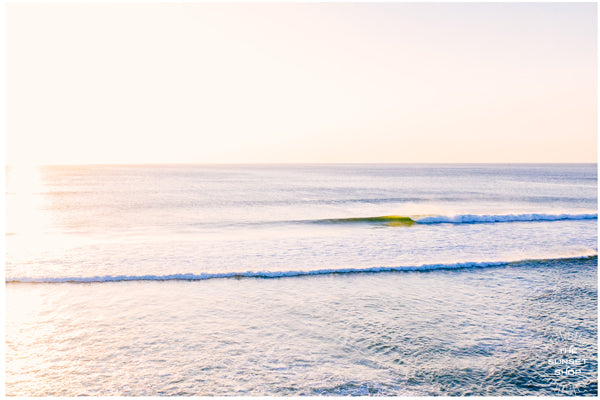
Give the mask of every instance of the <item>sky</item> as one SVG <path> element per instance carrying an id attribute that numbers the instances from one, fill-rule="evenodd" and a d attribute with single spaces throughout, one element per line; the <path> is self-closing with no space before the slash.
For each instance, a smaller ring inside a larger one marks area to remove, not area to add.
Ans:
<path id="1" fill-rule="evenodd" d="M 582 162 L 597 162 L 597 11 L 594 3 L 327 3 L 289 3 L 239 4 L 180 3 L 86 4 L 8 3 L 6 11 L 6 163 L 12 165 L 125 163 L 227 163 Z"/>

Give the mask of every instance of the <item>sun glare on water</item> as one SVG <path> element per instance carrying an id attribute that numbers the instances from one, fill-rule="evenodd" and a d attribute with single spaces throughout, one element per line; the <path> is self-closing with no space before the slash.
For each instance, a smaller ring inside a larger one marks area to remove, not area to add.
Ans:
<path id="1" fill-rule="evenodd" d="M 7 246 L 8 253 L 19 253 L 30 248 L 39 248 L 42 243 L 48 220 L 47 214 L 44 210 L 44 191 L 40 167 L 33 164 L 21 164 L 6 166 L 6 237 L 10 242 Z"/>

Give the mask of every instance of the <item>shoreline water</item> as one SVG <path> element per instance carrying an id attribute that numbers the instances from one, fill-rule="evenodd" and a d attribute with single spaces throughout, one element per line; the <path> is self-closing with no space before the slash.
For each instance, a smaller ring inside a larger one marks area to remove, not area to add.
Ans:
<path id="1" fill-rule="evenodd" d="M 74 285 L 7 285 L 7 304 L 20 304 L 20 310 L 7 310 L 7 395 L 54 396 L 266 395 L 370 395 L 439 396 L 488 395 L 597 396 L 597 258 L 523 264 L 517 267 L 451 270 L 436 270 L 425 273 L 333 274 L 311 279 L 241 279 L 208 280 L 201 286 L 189 281 L 172 281 L 167 285 L 139 282 Z M 549 360 L 587 359 L 577 375 L 556 376 L 556 369 L 566 368 Z M 576 348 L 577 354 L 561 353 L 562 348 Z"/>

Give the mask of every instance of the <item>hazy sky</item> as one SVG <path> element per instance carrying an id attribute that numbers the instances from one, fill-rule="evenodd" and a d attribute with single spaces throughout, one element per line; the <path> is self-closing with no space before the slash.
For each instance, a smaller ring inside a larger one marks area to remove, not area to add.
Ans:
<path id="1" fill-rule="evenodd" d="M 173 162 L 221 163 L 250 162 L 597 162 L 597 36 L 596 5 L 591 3 L 407 4 L 398 3 L 260 4 L 14 4 L 7 4 L 7 163 L 150 163 Z"/>

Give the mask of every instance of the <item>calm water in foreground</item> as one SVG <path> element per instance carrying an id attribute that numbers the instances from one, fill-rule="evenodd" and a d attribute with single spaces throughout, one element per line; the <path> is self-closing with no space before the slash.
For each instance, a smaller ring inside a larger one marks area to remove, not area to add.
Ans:
<path id="1" fill-rule="evenodd" d="M 45 167 L 40 170 L 7 169 L 6 300 L 6 394 L 19 396 L 134 395 L 597 395 L 597 165 L 388 165 L 174 166 Z"/>

